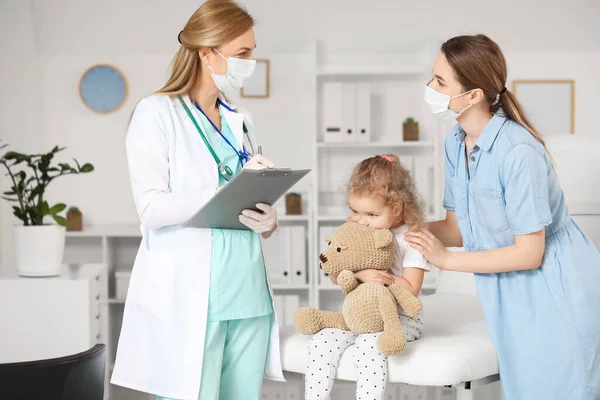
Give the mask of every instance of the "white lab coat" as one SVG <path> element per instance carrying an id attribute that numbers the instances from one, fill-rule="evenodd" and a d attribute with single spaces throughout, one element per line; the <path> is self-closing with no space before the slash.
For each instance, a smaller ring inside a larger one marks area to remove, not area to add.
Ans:
<path id="1" fill-rule="evenodd" d="M 218 173 L 216 164 L 178 99 L 162 95 L 153 95 L 140 101 L 135 110 L 126 138 L 127 157 L 134 199 L 141 222 L 143 238 L 135 260 L 124 310 L 124 316 L 111 383 L 140 391 L 176 399 L 194 400 L 198 398 L 202 367 L 208 304 L 211 258 L 212 234 L 210 229 L 184 228 L 180 225 L 196 212 L 215 192 L 218 186 Z M 278 324 L 274 313 L 265 372 L 265 379 L 284 381 L 280 357 Z M 223 114 L 238 143 L 243 143 L 243 121 L 252 134 L 252 124 L 248 115 L 223 110 Z M 187 96 L 183 98 L 191 110 L 193 106 Z M 253 146 L 257 146 L 255 138 L 250 136 Z"/>

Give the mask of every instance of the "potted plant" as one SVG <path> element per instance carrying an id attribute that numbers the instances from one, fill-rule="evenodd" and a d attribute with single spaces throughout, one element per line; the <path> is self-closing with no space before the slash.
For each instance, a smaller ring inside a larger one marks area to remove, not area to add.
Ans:
<path id="1" fill-rule="evenodd" d="M 55 155 L 65 149 L 57 146 L 47 153 L 43 154 L 25 154 L 9 151 L 0 158 L 0 162 L 5 168 L 10 181 L 10 191 L 3 191 L 2 198 L 15 204 L 13 208 L 13 214 L 22 221 L 22 225 L 13 225 L 13 238 L 16 254 L 17 272 L 22 276 L 55 276 L 60 274 L 64 252 L 66 219 L 59 214 L 67 207 L 62 203 L 50 205 L 45 198 L 45 193 L 49 184 L 58 178 L 67 175 L 93 172 L 94 166 L 88 163 L 81 165 L 75 160 L 75 168 L 66 163 L 52 163 Z M 51 217 L 56 223 L 48 223 L 47 217 Z M 0 146 L 0 151 L 8 146 L 5 144 Z"/>
<path id="2" fill-rule="evenodd" d="M 403 126 L 403 141 L 419 141 L 419 127 L 418 123 L 411 116 L 404 121 Z"/>

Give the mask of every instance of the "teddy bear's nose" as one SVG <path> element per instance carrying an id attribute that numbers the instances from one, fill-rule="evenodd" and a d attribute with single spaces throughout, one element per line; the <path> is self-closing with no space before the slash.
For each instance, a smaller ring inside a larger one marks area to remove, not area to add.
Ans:
<path id="1" fill-rule="evenodd" d="M 319 256 L 321 262 L 324 263 L 328 262 L 327 261 L 327 257 L 323 254 L 320 254 L 320 258 Z"/>

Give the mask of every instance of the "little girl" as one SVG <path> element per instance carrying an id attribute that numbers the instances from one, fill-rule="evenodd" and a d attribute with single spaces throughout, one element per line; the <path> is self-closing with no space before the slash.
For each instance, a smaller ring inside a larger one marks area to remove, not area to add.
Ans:
<path id="1" fill-rule="evenodd" d="M 354 273 L 356 277 L 361 283 L 372 282 L 384 285 L 401 284 L 417 297 L 420 293 L 425 271 L 430 271 L 430 266 L 421 253 L 409 246 L 404 239 L 404 234 L 407 230 L 420 228 L 424 220 L 424 212 L 409 172 L 394 155 L 381 155 L 364 160 L 355 167 L 348 186 L 348 204 L 352 214 L 348 220 L 378 229 L 390 229 L 394 236 L 396 253 L 391 271 L 365 270 Z M 380 333 L 359 335 L 337 329 L 329 328 L 321 331 L 312 337 L 309 346 L 309 358 L 305 378 L 306 400 L 329 400 L 339 360 L 344 350 L 350 346 L 355 344 L 354 360 L 357 370 L 357 399 L 366 400 L 383 400 L 387 379 L 387 357 L 380 355 L 377 349 L 377 339 Z M 422 335 L 422 323 L 419 317 L 413 319 L 400 313 L 400 318 L 408 342 L 416 340 Z M 337 284 L 337 276 L 331 276 L 331 280 Z"/>

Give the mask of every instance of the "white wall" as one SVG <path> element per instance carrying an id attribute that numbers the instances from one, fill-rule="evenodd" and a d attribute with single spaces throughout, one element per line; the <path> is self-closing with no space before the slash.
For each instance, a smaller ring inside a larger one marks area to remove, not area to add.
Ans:
<path id="1" fill-rule="evenodd" d="M 31 8 L 29 2 L 9 1 L 1 3 L 0 9 L 0 139 L 4 142 L 8 142 L 21 151 L 34 151 L 39 149 L 36 143 L 42 136 L 35 114 L 41 112 L 41 106 L 38 95 L 39 71 L 39 65 L 34 38 L 34 32 L 31 17 Z M 12 205 L 2 199 L 0 203 L 0 221 L 2 229 L 0 230 L 1 252 L 3 263 L 10 262 L 12 257 L 11 225 L 16 221 L 12 215 Z M 0 173 L 0 192 L 6 192 L 9 187 L 9 181 L 2 166 Z"/>
<path id="2" fill-rule="evenodd" d="M 59 0 L 3 0 L 0 5 L 0 135 L 16 150 L 47 150 L 56 144 L 65 145 L 64 159 L 76 158 L 94 163 L 97 170 L 91 175 L 65 178 L 50 189 L 49 198 L 81 207 L 87 224 L 134 224 L 137 219 L 130 193 L 123 144 L 128 118 L 137 100 L 157 89 L 164 81 L 171 58 L 177 48 L 177 34 L 199 3 L 194 1 L 129 0 L 125 1 Z M 393 53 L 406 44 L 430 37 L 444 38 L 461 33 L 484 32 L 499 42 L 508 57 L 510 78 L 568 78 L 577 80 L 577 132 L 595 132 L 594 112 L 600 105 L 600 83 L 593 71 L 600 63 L 600 27 L 594 19 L 600 12 L 600 2 L 586 0 L 564 1 L 508 0 L 501 3 L 472 0 L 418 2 L 406 0 L 377 0 L 373 1 L 323 0 L 246 0 L 246 6 L 257 19 L 258 56 L 271 58 L 272 94 L 270 100 L 245 100 L 244 105 L 254 115 L 265 152 L 279 164 L 300 167 L 312 164 L 309 140 L 313 128 L 310 122 L 313 113 L 311 77 L 307 72 L 314 61 L 306 56 L 308 39 L 318 39 L 331 53 Z M 101 62 L 113 63 L 123 70 L 129 81 L 129 97 L 123 109 L 109 115 L 98 115 L 88 110 L 79 99 L 78 82 L 82 73 L 89 65 Z M 5 268 L 12 268 L 13 257 L 10 227 L 15 221 L 8 203 L 2 202 L 0 209 L 0 237 Z M 6 188 L 6 179 L 1 178 L 2 189 Z"/>

